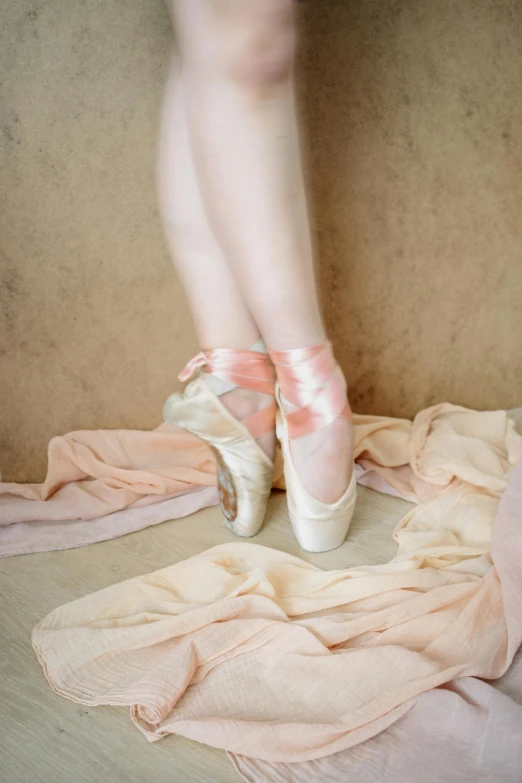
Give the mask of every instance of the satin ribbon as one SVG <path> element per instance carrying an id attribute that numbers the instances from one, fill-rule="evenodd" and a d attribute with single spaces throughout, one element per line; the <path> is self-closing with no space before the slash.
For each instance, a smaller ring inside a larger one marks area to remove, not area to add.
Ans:
<path id="1" fill-rule="evenodd" d="M 297 410 L 284 413 L 290 438 L 299 437 L 327 426 L 338 417 L 351 419 L 351 410 L 347 400 L 346 380 L 334 357 L 331 343 L 327 341 L 316 345 L 284 351 L 269 351 L 270 357 L 276 366 L 277 376 L 282 396 L 290 404 L 296 406 Z"/>
<path id="2" fill-rule="evenodd" d="M 185 382 L 189 380 L 200 370 L 247 389 L 273 395 L 275 390 L 275 369 L 266 354 L 255 351 L 236 349 L 220 348 L 200 352 L 189 361 L 178 377 L 180 381 Z"/>

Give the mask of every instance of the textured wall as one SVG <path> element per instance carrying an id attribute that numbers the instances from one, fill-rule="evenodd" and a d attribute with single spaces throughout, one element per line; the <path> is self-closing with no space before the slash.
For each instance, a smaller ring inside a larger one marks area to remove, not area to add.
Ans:
<path id="1" fill-rule="evenodd" d="M 521 255 L 522 5 L 516 0 L 314 0 L 299 9 L 303 33 L 301 65 L 319 249 L 321 286 L 329 328 L 352 388 L 352 400 L 358 410 L 408 416 L 427 404 L 446 399 L 478 408 L 522 404 L 522 262 Z M 168 58 L 169 26 L 163 0 L 66 0 L 4 0 L 0 12 L 0 135 L 1 177 L 0 466 L 6 479 L 35 480 L 44 474 L 46 442 L 52 435 L 83 427 L 153 427 L 159 422 L 163 400 L 175 385 L 175 373 L 196 347 L 186 304 L 166 253 L 155 202 L 154 165 L 158 111 Z"/>
<path id="2" fill-rule="evenodd" d="M 478 408 L 504 407 L 522 404 L 522 84 L 522 3 L 514 0 L 317 0 L 307 6 L 304 61 L 309 95 L 307 100 L 320 248 L 322 287 L 330 329 L 352 387 L 352 404 L 360 411 L 410 416 L 423 406 L 444 400 Z"/>

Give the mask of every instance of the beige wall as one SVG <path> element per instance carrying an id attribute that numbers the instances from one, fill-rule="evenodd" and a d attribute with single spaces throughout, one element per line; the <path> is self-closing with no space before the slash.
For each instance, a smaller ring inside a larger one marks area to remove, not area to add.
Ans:
<path id="1" fill-rule="evenodd" d="M 522 405 L 522 199 L 522 4 L 514 0 L 313 0 L 299 8 L 303 34 L 301 65 L 320 259 L 321 286 L 329 328 L 352 388 L 352 401 L 357 411 L 405 415 L 443 399 L 479 408 Z M 0 85 L 1 224 L 0 465 L 7 480 L 35 480 L 44 475 L 46 442 L 53 435 L 79 428 L 125 427 L 148 428 L 159 424 L 163 400 L 176 385 L 176 372 L 196 347 L 186 303 L 165 250 L 155 202 L 154 163 L 158 112 L 168 59 L 169 25 L 163 1 L 5 0 L 1 8 Z"/>

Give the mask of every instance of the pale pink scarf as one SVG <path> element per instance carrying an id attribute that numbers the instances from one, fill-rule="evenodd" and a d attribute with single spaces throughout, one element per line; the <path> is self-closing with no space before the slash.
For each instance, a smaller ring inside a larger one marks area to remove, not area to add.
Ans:
<path id="1" fill-rule="evenodd" d="M 359 745 L 406 716 L 426 693 L 457 678 L 498 678 L 508 669 L 522 638 L 522 576 L 521 467 L 515 472 L 508 492 L 503 494 L 522 450 L 521 440 L 504 412 L 478 413 L 444 404 L 420 413 L 414 423 L 371 417 L 357 417 L 357 457 L 365 478 L 375 476 L 398 494 L 424 500 L 407 514 L 395 532 L 399 553 L 389 564 L 326 572 L 290 555 L 250 543 L 226 544 L 151 574 L 124 582 L 55 610 L 34 630 L 33 643 L 51 685 L 59 693 L 86 704 L 129 705 L 135 725 L 152 741 L 173 732 L 261 762 L 237 761 L 248 780 L 277 780 L 263 763 L 308 764 Z"/>

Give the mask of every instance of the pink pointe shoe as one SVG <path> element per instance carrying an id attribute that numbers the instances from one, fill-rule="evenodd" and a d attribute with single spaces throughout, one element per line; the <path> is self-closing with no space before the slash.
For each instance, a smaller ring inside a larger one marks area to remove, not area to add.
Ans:
<path id="1" fill-rule="evenodd" d="M 345 378 L 333 355 L 330 341 L 313 346 L 286 351 L 270 351 L 269 354 L 276 367 L 278 382 L 276 389 L 276 397 L 279 407 L 276 426 L 284 457 L 284 472 L 290 520 L 296 537 L 302 549 L 311 552 L 323 552 L 340 546 L 345 538 L 353 515 L 356 499 L 356 479 L 353 471 L 347 489 L 339 500 L 331 504 L 324 503 L 311 495 L 304 487 L 297 474 L 291 455 L 290 440 L 327 427 L 338 417 L 351 420 L 351 412 L 347 399 Z"/>
<path id="2" fill-rule="evenodd" d="M 255 440 L 275 428 L 276 404 L 274 400 L 266 407 L 240 421 L 233 416 L 205 380 L 206 373 L 236 386 L 274 396 L 275 378 L 274 367 L 266 354 L 250 350 L 214 349 L 201 352 L 190 361 L 179 376 L 180 381 L 188 381 L 199 369 L 202 373 L 186 387 L 184 395 L 173 394 L 166 401 L 163 412 L 166 421 L 182 427 L 202 439 L 211 447 L 216 460 L 219 497 L 226 525 L 237 535 L 248 537 L 256 535 L 262 526 L 272 485 L 273 462 Z"/>

